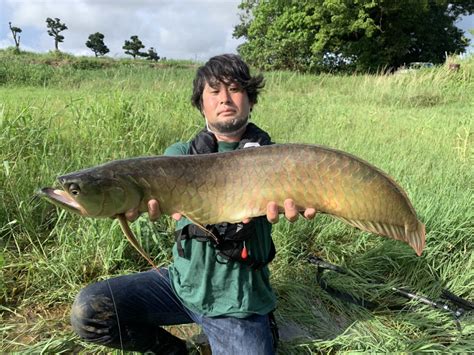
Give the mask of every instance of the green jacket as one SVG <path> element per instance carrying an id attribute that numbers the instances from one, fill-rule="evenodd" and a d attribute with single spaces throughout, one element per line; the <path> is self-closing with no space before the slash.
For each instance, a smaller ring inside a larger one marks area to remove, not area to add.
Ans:
<path id="1" fill-rule="evenodd" d="M 270 274 L 268 266 L 254 270 L 238 262 L 231 262 L 223 264 L 216 261 L 216 250 L 207 242 L 202 242 L 192 239 L 182 241 L 184 257 L 179 257 L 176 244 L 173 248 L 174 261 L 169 270 L 173 289 L 186 307 L 197 313 L 208 317 L 221 316 L 229 316 L 244 318 L 254 314 L 267 314 L 276 307 L 276 297 L 269 283 Z M 248 253 L 259 260 L 266 261 L 271 247 L 271 224 L 264 219 L 258 219 L 256 225 L 257 237 L 246 241 Z M 187 155 L 189 143 L 177 143 L 166 149 L 164 155 Z M 218 152 L 234 150 L 238 143 L 219 142 Z M 191 222 L 183 217 L 176 225 L 177 231 Z"/>

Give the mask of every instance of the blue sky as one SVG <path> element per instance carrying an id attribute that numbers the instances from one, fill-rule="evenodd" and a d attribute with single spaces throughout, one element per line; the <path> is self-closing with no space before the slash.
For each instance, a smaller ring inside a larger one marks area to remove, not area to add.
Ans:
<path id="1" fill-rule="evenodd" d="M 69 30 L 64 31 L 65 41 L 60 46 L 60 50 L 78 55 L 92 55 L 91 51 L 84 45 L 90 33 L 99 32 L 105 34 L 105 42 L 110 50 L 109 56 L 123 56 L 122 44 L 133 35 L 138 35 L 146 47 L 154 47 L 161 57 L 180 59 L 205 60 L 213 55 L 231 52 L 235 53 L 237 45 L 242 41 L 232 38 L 233 27 L 239 22 L 237 7 L 241 0 L 0 0 L 0 49 L 14 44 L 8 25 L 9 21 L 23 30 L 21 37 L 21 48 L 32 51 L 45 52 L 54 49 L 54 40 L 47 35 L 45 19 L 49 17 L 57 17 L 68 26 Z M 462 30 L 474 29 L 474 15 L 462 20 L 458 25 Z M 467 32 L 473 46 L 474 38 Z M 472 45 L 470 51 L 474 52 Z"/>

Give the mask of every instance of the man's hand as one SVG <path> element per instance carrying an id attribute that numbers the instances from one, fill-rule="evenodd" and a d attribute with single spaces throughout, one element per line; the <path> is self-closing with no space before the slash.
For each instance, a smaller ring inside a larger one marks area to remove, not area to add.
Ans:
<path id="1" fill-rule="evenodd" d="M 300 213 L 296 208 L 294 201 L 291 199 L 286 199 L 284 202 L 284 213 L 285 217 L 288 221 L 293 222 L 297 220 L 300 214 Z M 161 215 L 158 201 L 156 199 L 148 200 L 147 207 L 150 221 L 156 221 Z M 269 222 L 273 224 L 278 222 L 279 218 L 279 214 L 278 205 L 273 200 L 267 204 L 267 218 Z M 126 211 L 125 216 L 129 222 L 133 222 L 138 218 L 139 214 L 138 208 L 137 208 Z M 314 208 L 307 208 L 303 214 L 306 219 L 310 219 L 314 218 L 317 212 Z M 183 216 L 179 213 L 174 213 L 170 216 L 177 221 Z M 251 218 L 247 218 L 243 220 L 243 224 L 250 222 Z"/>
<path id="2" fill-rule="evenodd" d="M 286 199 L 284 202 L 284 213 L 285 217 L 288 221 L 293 222 L 297 220 L 299 216 L 300 212 L 296 208 L 294 201 L 291 199 Z M 279 218 L 279 214 L 278 205 L 272 201 L 267 204 L 267 218 L 269 222 L 273 224 L 278 222 Z M 313 219 L 317 212 L 314 208 L 307 208 L 302 215 L 307 219 Z"/>
<path id="3" fill-rule="evenodd" d="M 161 215 L 161 210 L 160 210 L 158 201 L 155 199 L 150 199 L 147 204 L 148 214 L 150 221 L 156 221 Z M 139 214 L 138 208 L 134 208 L 136 209 L 131 209 L 126 212 L 125 215 L 128 221 L 132 222 L 136 220 L 138 218 Z M 183 216 L 179 213 L 174 213 L 170 216 L 176 220 L 178 220 Z"/>

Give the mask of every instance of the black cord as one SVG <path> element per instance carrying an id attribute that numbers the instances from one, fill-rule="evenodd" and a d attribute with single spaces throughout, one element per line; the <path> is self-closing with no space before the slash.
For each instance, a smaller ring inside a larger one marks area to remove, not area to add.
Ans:
<path id="1" fill-rule="evenodd" d="M 401 296 L 410 300 L 414 300 L 427 305 L 433 308 L 450 313 L 455 323 L 458 330 L 462 332 L 460 318 L 466 313 L 474 310 L 474 303 L 455 295 L 450 291 L 443 289 L 441 297 L 453 304 L 452 305 L 444 302 L 436 301 L 415 293 L 403 288 L 392 287 L 392 291 Z M 328 270 L 336 272 L 345 275 L 359 275 L 355 272 L 349 271 L 339 266 L 330 263 L 317 256 L 312 255 L 307 258 L 310 263 L 317 266 L 316 275 L 316 280 L 320 287 L 332 296 L 347 302 L 358 305 L 370 310 L 377 308 L 380 304 L 369 301 L 331 287 L 323 277 L 324 272 Z"/>

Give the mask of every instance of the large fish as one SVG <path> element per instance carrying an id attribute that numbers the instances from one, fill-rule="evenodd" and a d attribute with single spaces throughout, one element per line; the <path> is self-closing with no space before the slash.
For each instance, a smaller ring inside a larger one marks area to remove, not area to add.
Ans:
<path id="1" fill-rule="evenodd" d="M 56 205 L 84 216 L 93 217 L 106 217 L 123 216 L 125 211 L 137 207 L 144 213 L 149 199 L 157 199 L 162 213 L 169 214 L 179 212 L 200 226 L 222 222 L 241 222 L 244 218 L 265 215 L 267 203 L 274 200 L 281 207 L 285 199 L 292 198 L 300 211 L 310 207 L 338 218 L 359 229 L 406 242 L 421 256 L 425 241 L 425 227 L 419 220 L 406 194 L 398 184 L 379 169 L 350 154 L 323 146 L 295 144 L 284 144 L 238 150 L 230 152 L 200 155 L 143 157 L 113 161 L 99 166 L 64 175 L 58 178 L 62 189 L 42 188 L 40 194 Z"/>

